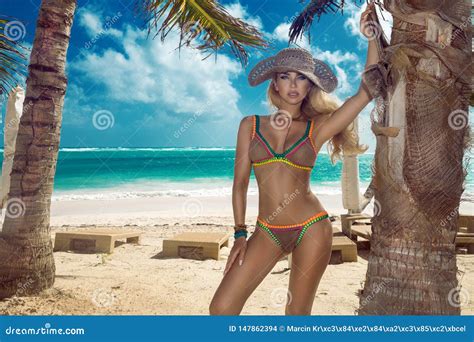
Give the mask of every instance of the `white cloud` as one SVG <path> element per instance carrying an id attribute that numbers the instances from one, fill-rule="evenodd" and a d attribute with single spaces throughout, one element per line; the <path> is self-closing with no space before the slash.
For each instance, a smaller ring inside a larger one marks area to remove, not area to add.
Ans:
<path id="1" fill-rule="evenodd" d="M 316 47 L 314 50 L 314 54 L 317 55 L 317 59 L 321 59 L 333 64 L 337 64 L 349 62 L 358 62 L 359 60 L 358 56 L 354 53 L 350 52 L 343 52 L 339 50 L 331 51 L 327 51 L 329 50 L 324 51 Z"/>
<path id="2" fill-rule="evenodd" d="M 348 32 L 352 35 L 357 37 L 358 47 L 361 50 L 367 48 L 367 38 L 363 36 L 360 30 L 360 19 L 362 12 L 366 9 L 366 5 L 359 7 L 355 6 L 353 3 L 347 2 L 344 7 L 344 12 L 349 14 L 349 16 L 345 22 L 344 26 Z M 393 20 L 392 16 L 388 11 L 384 11 L 382 16 L 379 8 L 375 5 L 376 9 L 377 15 L 388 42 L 390 42 L 392 23 L 393 25 Z"/>
<path id="3" fill-rule="evenodd" d="M 240 19 L 251 25 L 255 26 L 259 31 L 263 30 L 263 24 L 261 18 L 257 16 L 252 16 L 247 12 L 247 8 L 243 6 L 242 5 L 238 0 L 234 3 L 223 5 L 223 6 L 228 13 L 232 16 Z"/>
<path id="4" fill-rule="evenodd" d="M 120 31 L 112 27 L 118 22 L 123 14 L 119 11 L 111 16 L 106 16 L 105 19 L 102 12 L 96 9 L 92 9 L 91 7 L 83 7 L 78 10 L 78 19 L 79 25 L 85 29 L 90 38 L 94 38 L 98 39 L 101 35 L 108 36 L 106 35 L 112 36 L 116 38 L 120 38 L 122 36 Z"/>
<path id="5" fill-rule="evenodd" d="M 355 91 L 353 85 L 355 81 L 360 75 L 362 68 L 359 57 L 355 53 L 349 52 L 343 52 L 339 50 L 331 51 L 326 50 L 324 51 L 317 47 L 311 50 L 314 57 L 323 61 L 329 64 L 335 73 L 338 80 L 338 86 L 336 89 L 337 94 L 343 97 L 349 93 Z"/>
<path id="6" fill-rule="evenodd" d="M 290 23 L 281 23 L 274 29 L 273 36 L 276 39 L 280 41 L 284 41 L 288 40 L 288 36 L 290 25 Z"/>
<path id="7" fill-rule="evenodd" d="M 280 24 L 276 27 L 270 37 L 274 40 L 283 42 L 288 43 L 289 39 L 289 32 L 291 24 L 292 23 L 286 22 Z M 307 36 L 305 33 L 302 38 L 297 41 L 296 44 L 292 44 L 292 45 L 296 45 L 303 48 L 310 50 L 310 45 L 308 41 Z"/>
<path id="8" fill-rule="evenodd" d="M 215 119 L 223 117 L 241 117 L 236 103 L 241 96 L 233 86 L 231 80 L 242 72 L 240 64 L 225 55 L 219 54 L 216 60 L 214 54 L 205 60 L 201 60 L 206 55 L 192 48 L 182 47 L 180 53 L 176 48 L 179 42 L 179 36 L 175 31 L 170 32 L 164 42 L 159 39 L 146 39 L 146 32 L 127 25 L 122 33 L 123 39 L 116 39 L 117 49 L 109 48 L 100 53 L 86 52 L 81 60 L 74 62 L 71 67 L 79 71 L 94 82 L 104 85 L 109 98 L 128 103 L 136 103 L 153 104 L 160 107 L 163 112 L 169 112 L 174 114 L 185 113 L 193 113 L 199 110 Z"/>
<path id="9" fill-rule="evenodd" d="M 82 11 L 78 13 L 79 23 L 80 26 L 84 27 L 89 35 L 92 36 L 96 35 L 102 28 L 102 24 L 100 18 L 96 14 L 89 12 L 87 12 L 83 10 L 84 11 Z"/>

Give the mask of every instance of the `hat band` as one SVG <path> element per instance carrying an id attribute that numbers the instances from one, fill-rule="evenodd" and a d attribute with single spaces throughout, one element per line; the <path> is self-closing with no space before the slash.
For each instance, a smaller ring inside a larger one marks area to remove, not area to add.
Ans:
<path id="1" fill-rule="evenodd" d="M 307 72 L 313 72 L 315 68 L 315 67 L 314 63 L 310 63 L 309 65 L 307 61 L 300 61 L 302 60 L 291 58 L 293 59 L 284 59 L 274 64 L 275 67 L 281 68 L 285 68 L 285 67 L 293 69 L 301 70 Z"/>

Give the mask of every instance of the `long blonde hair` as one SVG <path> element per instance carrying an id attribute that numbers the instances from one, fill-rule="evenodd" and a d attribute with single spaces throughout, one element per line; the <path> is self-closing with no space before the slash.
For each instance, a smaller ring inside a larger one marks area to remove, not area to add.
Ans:
<path id="1" fill-rule="evenodd" d="M 332 114 L 336 110 L 340 107 L 336 99 L 313 84 L 309 92 L 302 102 L 301 107 L 301 113 L 309 120 L 315 118 L 319 118 L 323 121 L 328 119 Z M 369 147 L 365 145 L 359 145 L 359 138 L 357 134 L 354 130 L 354 124 L 352 123 L 339 133 L 330 138 L 327 144 L 328 151 L 332 163 L 335 164 L 337 160 L 342 158 L 341 154 L 363 154 Z M 279 105 L 283 100 L 274 88 L 273 81 L 276 85 L 276 79 L 277 73 L 275 73 L 269 85 L 267 92 L 267 99 L 270 104 L 277 109 L 281 108 Z"/>

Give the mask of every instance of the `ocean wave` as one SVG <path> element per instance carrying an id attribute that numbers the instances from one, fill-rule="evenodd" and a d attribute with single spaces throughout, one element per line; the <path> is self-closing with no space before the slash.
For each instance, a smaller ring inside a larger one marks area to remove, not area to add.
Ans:
<path id="1" fill-rule="evenodd" d="M 76 192 L 58 192 L 57 194 L 53 194 L 52 201 L 63 201 L 86 200 L 105 200 L 128 199 L 148 198 L 171 197 L 221 197 L 230 196 L 232 192 L 232 187 L 224 187 L 226 188 L 205 189 L 183 190 L 184 189 L 149 191 L 126 191 L 92 192 L 84 192 L 80 193 Z M 249 195 L 254 195 L 257 193 L 249 188 Z"/>
<path id="2" fill-rule="evenodd" d="M 236 148 L 228 147 L 176 147 L 142 148 L 137 147 L 137 148 L 112 147 L 88 147 L 76 148 L 67 147 L 63 148 L 60 148 L 60 151 L 65 152 L 106 152 L 129 151 L 188 151 L 192 150 L 199 151 L 222 151 L 233 150 Z"/>
<path id="3" fill-rule="evenodd" d="M 52 197 L 52 201 L 96 200 L 136 199 L 141 198 L 178 197 L 224 197 L 232 195 L 232 186 L 230 182 L 227 185 L 215 186 L 211 184 L 201 184 L 202 187 L 196 188 L 196 183 L 190 183 L 189 186 L 181 184 L 172 188 L 169 183 L 167 189 L 163 189 L 151 191 L 147 191 L 144 187 L 138 186 L 144 190 L 137 190 L 137 185 L 135 185 L 134 190 L 130 190 L 130 187 L 109 189 L 91 189 L 78 191 L 74 190 L 64 191 L 55 191 Z M 328 182 L 324 184 L 311 183 L 312 191 L 317 195 L 341 195 L 342 191 L 338 182 Z M 258 194 L 258 188 L 255 186 L 249 186 L 247 194 L 253 196 Z M 145 188 L 150 189 L 151 184 Z M 361 187 L 361 192 L 365 189 Z"/>

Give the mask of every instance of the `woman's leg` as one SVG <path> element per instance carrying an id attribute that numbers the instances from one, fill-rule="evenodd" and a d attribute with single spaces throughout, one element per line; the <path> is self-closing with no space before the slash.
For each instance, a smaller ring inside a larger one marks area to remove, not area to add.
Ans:
<path id="1" fill-rule="evenodd" d="M 308 227 L 299 244 L 293 251 L 289 283 L 289 299 L 285 309 L 285 315 L 310 315 L 316 291 L 320 281 L 330 259 L 332 246 L 332 226 L 329 219 L 324 219 Z"/>
<path id="2" fill-rule="evenodd" d="M 284 254 L 282 250 L 271 238 L 258 228 L 256 227 L 254 232 L 247 241 L 247 247 L 243 264 L 239 266 L 237 258 L 227 273 L 223 278 L 209 306 L 209 311 L 211 315 L 239 315 L 247 299 L 265 277 L 273 268 L 276 263 L 282 258 Z"/>

